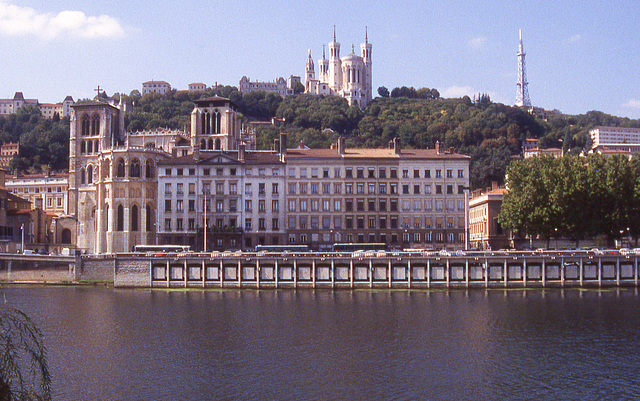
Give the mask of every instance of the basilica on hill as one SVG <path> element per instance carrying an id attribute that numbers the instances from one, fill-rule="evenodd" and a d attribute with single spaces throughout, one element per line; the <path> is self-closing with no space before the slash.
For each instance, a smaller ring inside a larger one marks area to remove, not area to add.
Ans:
<path id="1" fill-rule="evenodd" d="M 319 70 L 316 78 L 315 66 L 310 51 L 306 62 L 305 75 L 305 93 L 316 95 L 335 95 L 347 99 L 349 105 L 356 105 L 363 109 L 369 104 L 372 98 L 372 69 L 371 52 L 372 46 L 368 41 L 368 36 L 365 32 L 365 42 L 360 45 L 360 55 L 356 54 L 353 46 L 350 54 L 340 58 L 340 43 L 336 41 L 335 27 L 333 41 L 328 45 L 329 51 L 329 58 L 327 60 L 324 45 L 322 58 L 318 60 Z"/>

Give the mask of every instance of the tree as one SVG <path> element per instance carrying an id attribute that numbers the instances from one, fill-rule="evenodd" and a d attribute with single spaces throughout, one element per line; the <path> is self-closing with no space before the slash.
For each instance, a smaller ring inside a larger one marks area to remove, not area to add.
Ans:
<path id="1" fill-rule="evenodd" d="M 29 317 L 21 311 L 11 308 L 4 308 L 0 313 L 0 373 L 0 400 L 51 400 L 51 383 L 42 333 Z"/>
<path id="2" fill-rule="evenodd" d="M 293 91 L 294 89 L 294 94 L 301 94 L 305 92 L 305 88 L 303 84 L 301 82 L 297 82 L 294 84 Z"/>
<path id="3" fill-rule="evenodd" d="M 388 98 L 390 95 L 388 88 L 384 87 L 386 86 L 382 86 L 378 88 L 378 93 L 381 97 Z"/>

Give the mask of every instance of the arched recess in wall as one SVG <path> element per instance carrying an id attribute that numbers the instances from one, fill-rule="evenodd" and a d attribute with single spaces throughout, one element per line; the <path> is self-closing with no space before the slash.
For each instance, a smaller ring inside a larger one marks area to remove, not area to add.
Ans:
<path id="1" fill-rule="evenodd" d="M 87 182 L 88 184 L 92 184 L 93 182 L 93 166 L 91 165 L 90 164 L 87 168 Z"/>
<path id="2" fill-rule="evenodd" d="M 148 178 L 153 178 L 154 174 L 153 169 L 154 171 L 154 164 L 152 159 L 147 159 L 145 165 L 145 177 Z"/>
<path id="3" fill-rule="evenodd" d="M 130 168 L 130 177 L 140 177 L 141 172 L 140 165 L 140 161 L 137 159 L 135 159 L 131 161 Z"/>
<path id="4" fill-rule="evenodd" d="M 88 115 L 84 114 L 81 119 L 81 135 L 84 136 L 88 136 L 90 132 L 90 119 Z"/>
<path id="5" fill-rule="evenodd" d="M 149 203 L 146 206 L 146 231 L 148 232 L 152 232 L 153 230 L 153 218 L 152 207 Z"/>
<path id="6" fill-rule="evenodd" d="M 116 230 L 119 231 L 124 231 L 124 210 L 122 205 L 118 205 L 117 210 L 117 225 Z"/>
<path id="7" fill-rule="evenodd" d="M 94 136 L 98 136 L 100 133 L 100 116 L 96 114 L 94 114 L 91 119 L 91 135 Z"/>
<path id="8" fill-rule="evenodd" d="M 61 243 L 66 244 L 71 244 L 71 230 L 67 228 L 66 228 L 62 230 L 61 235 Z"/>
<path id="9" fill-rule="evenodd" d="M 123 159 L 121 158 L 119 158 L 117 162 L 117 172 L 116 176 L 121 178 L 125 177 L 125 164 Z"/>
<path id="10" fill-rule="evenodd" d="M 131 209 L 131 231 L 138 231 L 139 229 L 139 219 L 138 206 L 134 204 Z"/>

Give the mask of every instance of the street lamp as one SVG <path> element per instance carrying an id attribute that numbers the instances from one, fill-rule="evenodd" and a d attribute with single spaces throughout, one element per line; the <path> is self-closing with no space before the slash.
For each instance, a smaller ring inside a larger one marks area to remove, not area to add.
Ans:
<path id="1" fill-rule="evenodd" d="M 24 253 L 24 223 L 22 223 L 21 226 L 21 253 Z"/>

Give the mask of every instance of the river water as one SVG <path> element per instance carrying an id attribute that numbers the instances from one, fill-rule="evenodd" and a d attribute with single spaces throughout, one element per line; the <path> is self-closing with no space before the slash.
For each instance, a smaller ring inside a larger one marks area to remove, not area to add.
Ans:
<path id="1" fill-rule="evenodd" d="M 2 287 L 7 303 L 28 313 L 45 333 L 55 400 L 199 400 L 203 399 L 348 400 L 484 400 L 631 399 L 640 397 L 640 297 L 636 289 L 606 290 L 483 290 L 427 291 L 199 290 L 195 291 L 123 290 L 104 287 Z"/>

